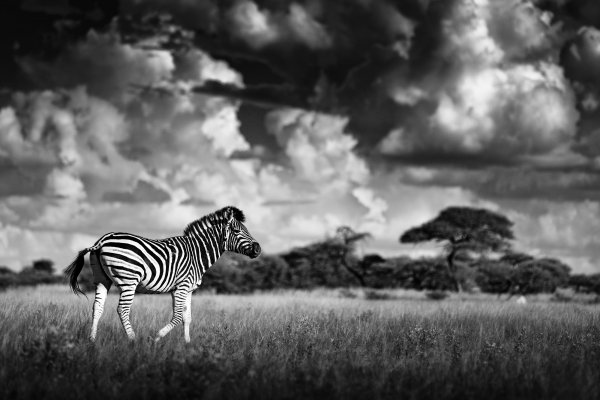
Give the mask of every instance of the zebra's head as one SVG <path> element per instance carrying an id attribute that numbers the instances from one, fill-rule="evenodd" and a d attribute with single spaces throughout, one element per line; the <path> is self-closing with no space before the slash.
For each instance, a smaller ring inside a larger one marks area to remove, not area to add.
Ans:
<path id="1" fill-rule="evenodd" d="M 238 209 L 234 207 L 227 207 L 225 210 L 225 216 L 227 220 L 225 231 L 225 250 L 239 253 L 247 256 L 251 258 L 255 258 L 259 256 L 261 252 L 261 248 L 259 244 L 248 231 L 244 224 L 245 218 L 244 214 Z"/>

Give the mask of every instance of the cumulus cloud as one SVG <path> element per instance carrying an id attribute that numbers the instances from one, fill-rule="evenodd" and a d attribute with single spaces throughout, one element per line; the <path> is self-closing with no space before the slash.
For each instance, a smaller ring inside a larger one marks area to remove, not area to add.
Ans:
<path id="1" fill-rule="evenodd" d="M 110 186 L 113 190 L 128 187 L 134 182 L 142 169 L 141 165 L 122 156 L 117 146 L 128 138 L 127 125 L 122 115 L 111 105 L 105 101 L 88 96 L 84 89 L 80 88 L 71 91 L 18 93 L 14 95 L 12 105 L 0 111 L 0 155 L 25 172 L 47 177 L 46 194 L 61 196 L 71 195 L 77 198 L 84 198 L 86 191 L 96 198 L 102 195 L 103 187 Z M 84 192 L 83 178 L 87 181 L 87 187 Z"/>
<path id="2" fill-rule="evenodd" d="M 0 222 L 0 265 L 8 266 L 16 271 L 26 265 L 30 265 L 35 260 L 43 258 L 54 260 L 57 270 L 61 269 L 70 263 L 77 251 L 93 242 L 96 239 L 84 234 L 77 233 L 43 232 L 26 229 L 13 225 L 7 224 Z"/>
<path id="3" fill-rule="evenodd" d="M 497 1 L 488 3 L 492 14 L 488 21 L 490 34 L 502 49 L 506 57 L 513 60 L 536 56 L 549 52 L 554 44 L 556 30 L 552 25 L 552 13 L 540 10 L 532 3 L 520 0 L 511 0 L 507 1 Z"/>
<path id="4" fill-rule="evenodd" d="M 369 175 L 369 170 L 365 161 L 353 152 L 358 140 L 343 131 L 349 121 L 347 117 L 331 115 L 296 109 L 279 109 L 271 112 L 267 115 L 265 123 L 269 133 L 273 134 L 289 159 L 291 165 L 299 178 L 324 186 L 318 190 L 337 189 L 345 192 L 349 186 L 368 183 Z"/>
<path id="5" fill-rule="evenodd" d="M 562 50 L 560 60 L 566 75 L 571 82 L 577 96 L 578 108 L 581 115 L 578 138 L 573 149 L 585 156 L 593 159 L 596 166 L 600 155 L 600 132 L 597 127 L 600 120 L 600 110 L 598 106 L 598 100 L 600 93 L 600 79 L 597 72 L 600 67 L 600 31 L 593 27 L 582 27 L 571 39 L 567 40 Z"/>
<path id="6" fill-rule="evenodd" d="M 432 118 L 435 131 L 441 133 L 441 140 L 446 140 L 446 145 L 468 152 L 495 152 L 506 156 L 520 154 L 534 154 L 548 152 L 575 137 L 578 114 L 574 106 L 574 95 L 562 76 L 560 68 L 553 64 L 540 63 L 539 65 L 529 65 L 517 66 L 507 69 L 488 69 L 466 74 L 447 92 L 442 95 L 437 109 Z"/>
<path id="7" fill-rule="evenodd" d="M 573 142 L 576 136 L 579 114 L 575 106 L 575 93 L 564 76 L 561 67 L 541 56 L 550 47 L 548 19 L 537 8 L 519 1 L 503 2 L 493 0 L 461 1 L 456 2 L 441 23 L 443 38 L 439 46 L 440 62 L 447 63 L 445 69 L 432 69 L 436 76 L 424 75 L 420 85 L 407 87 L 393 86 L 387 93 L 400 104 L 413 107 L 413 112 L 379 142 L 379 150 L 386 154 L 436 153 L 441 154 L 493 155 L 495 159 L 516 160 L 528 155 L 545 154 Z M 518 61 L 535 54 L 539 58 L 525 64 Z"/>
<path id="8" fill-rule="evenodd" d="M 239 72 L 231 68 L 227 63 L 215 59 L 203 51 L 196 49 L 192 49 L 182 54 L 178 55 L 176 59 L 176 66 L 173 74 L 176 79 L 197 84 L 203 84 L 209 81 L 214 81 L 239 87 L 243 87 L 243 77 Z"/>
<path id="9" fill-rule="evenodd" d="M 366 230 L 370 232 L 380 232 L 384 229 L 388 204 L 370 184 L 371 172 L 367 163 L 355 150 L 357 140 L 345 131 L 349 119 L 345 117 L 295 109 L 280 109 L 269 112 L 265 121 L 268 132 L 274 135 L 287 157 L 292 173 L 295 192 L 310 193 L 314 198 L 314 204 L 310 206 L 305 205 L 296 211 L 302 215 L 312 209 L 319 214 L 330 215 L 323 212 L 325 206 L 339 208 L 336 219 L 312 216 L 311 218 L 301 217 L 303 221 L 314 227 L 325 228 L 322 232 L 331 232 L 334 223 L 352 226 L 356 229 Z"/>
<path id="10" fill-rule="evenodd" d="M 299 43 L 316 50 L 326 49 L 332 46 L 332 39 L 323 25 L 300 4 L 296 3 L 290 3 L 286 13 L 272 11 L 260 8 L 253 0 L 238 0 L 228 12 L 228 18 L 232 26 L 233 35 L 255 49 L 260 49 L 275 44 Z"/>
<path id="11" fill-rule="evenodd" d="M 571 264 L 572 269 L 579 272 L 597 273 L 599 270 L 597 265 L 590 265 L 590 259 L 597 260 L 600 255 L 600 228 L 597 216 L 600 209 L 600 204 L 595 201 L 581 201 L 566 202 L 538 201 L 529 203 L 509 214 L 515 222 L 515 232 L 522 247 L 542 254 L 583 263 L 581 264 Z"/>
<path id="12" fill-rule="evenodd" d="M 64 170 L 56 169 L 51 171 L 47 178 L 46 183 L 45 194 L 52 197 L 56 196 L 57 197 L 80 200 L 86 197 L 85 189 L 83 184 L 79 178 Z"/>
<path id="13" fill-rule="evenodd" d="M 361 204 L 367 208 L 368 212 L 365 217 L 368 220 L 376 222 L 385 222 L 385 213 L 388 209 L 388 205 L 386 201 L 376 196 L 373 190 L 369 188 L 362 187 L 358 187 L 352 190 L 352 194 Z"/>

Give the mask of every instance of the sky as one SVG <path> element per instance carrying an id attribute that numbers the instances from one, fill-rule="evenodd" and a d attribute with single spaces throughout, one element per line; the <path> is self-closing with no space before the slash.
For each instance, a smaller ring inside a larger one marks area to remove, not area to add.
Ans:
<path id="1" fill-rule="evenodd" d="M 119 1 L 25 0 L 2 2 L 0 14 L 0 264 L 18 269 L 38 258 L 51 258 L 59 268 L 69 263 L 79 249 L 92 245 L 99 236 L 110 231 L 126 231 L 154 238 L 180 235 L 188 223 L 225 205 L 234 205 L 246 212 L 248 228 L 270 255 L 325 238 L 343 224 L 373 235 L 361 248 L 362 253 L 421 256 L 441 252 L 441 245 L 400 245 L 398 238 L 405 230 L 431 219 L 447 206 L 483 207 L 502 213 L 514 222 L 515 249 L 535 255 L 560 258 L 577 273 L 600 273 L 600 4 L 595 0 L 341 0 L 125 0 Z"/>

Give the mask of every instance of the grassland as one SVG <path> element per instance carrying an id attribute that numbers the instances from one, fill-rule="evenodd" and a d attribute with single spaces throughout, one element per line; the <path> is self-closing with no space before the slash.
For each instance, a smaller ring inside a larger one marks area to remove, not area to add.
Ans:
<path id="1" fill-rule="evenodd" d="M 192 344 L 184 345 L 182 329 L 178 328 L 157 345 L 146 339 L 170 319 L 170 297 L 139 295 L 134 302 L 132 322 L 140 339 L 133 343 L 127 343 L 115 311 L 117 297 L 109 296 L 105 313 L 100 325 L 98 342 L 91 346 L 87 340 L 92 299 L 77 298 L 64 288 L 46 288 L 11 290 L 0 293 L 0 398 L 38 399 L 189 398 L 287 398 L 494 399 L 519 398 L 544 399 L 600 399 L 600 306 L 541 302 L 524 305 L 490 299 L 431 301 L 421 299 L 371 300 L 333 297 L 329 292 L 268 294 L 237 296 L 198 295 L 193 298 Z"/>

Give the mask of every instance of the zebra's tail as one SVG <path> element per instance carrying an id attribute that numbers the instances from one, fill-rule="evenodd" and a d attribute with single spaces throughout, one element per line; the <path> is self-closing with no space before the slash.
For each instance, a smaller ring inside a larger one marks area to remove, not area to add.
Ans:
<path id="1" fill-rule="evenodd" d="M 76 295 L 85 294 L 78 284 L 77 279 L 84 265 L 84 256 L 90 251 L 94 249 L 93 247 L 89 248 L 86 248 L 80 251 L 75 259 L 64 271 L 65 275 L 68 276 L 71 288 Z"/>

